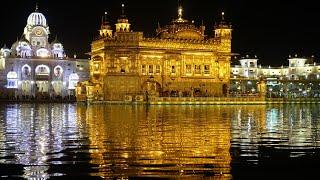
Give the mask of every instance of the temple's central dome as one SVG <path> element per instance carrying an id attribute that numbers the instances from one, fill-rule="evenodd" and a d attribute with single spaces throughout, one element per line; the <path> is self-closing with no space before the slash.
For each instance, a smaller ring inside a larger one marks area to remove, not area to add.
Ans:
<path id="1" fill-rule="evenodd" d="M 27 25 L 32 26 L 40 26 L 47 27 L 47 24 L 46 19 L 44 15 L 38 11 L 38 8 L 36 8 L 35 12 L 31 13 L 28 18 L 27 21 Z"/>
<path id="2" fill-rule="evenodd" d="M 195 26 L 193 21 L 191 22 L 185 19 L 183 19 L 183 10 L 181 6 L 179 6 L 178 11 L 178 18 L 173 20 L 170 24 L 164 27 L 160 27 L 160 24 L 157 30 L 157 35 L 162 38 L 166 38 L 183 39 L 189 39 L 200 40 L 204 39 L 204 32 L 205 28 L 204 26 L 198 27 Z"/>

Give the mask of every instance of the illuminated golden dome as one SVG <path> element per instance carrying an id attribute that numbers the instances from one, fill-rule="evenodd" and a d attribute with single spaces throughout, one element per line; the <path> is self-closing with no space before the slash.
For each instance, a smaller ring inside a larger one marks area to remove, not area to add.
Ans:
<path id="1" fill-rule="evenodd" d="M 160 38 L 179 39 L 185 39 L 200 40 L 204 39 L 204 32 L 205 28 L 204 26 L 198 27 L 195 26 L 193 21 L 191 22 L 185 19 L 183 19 L 183 10 L 182 6 L 178 6 L 178 18 L 173 20 L 170 24 L 165 26 L 166 27 L 161 27 L 159 26 L 157 30 L 156 29 L 157 34 Z"/>

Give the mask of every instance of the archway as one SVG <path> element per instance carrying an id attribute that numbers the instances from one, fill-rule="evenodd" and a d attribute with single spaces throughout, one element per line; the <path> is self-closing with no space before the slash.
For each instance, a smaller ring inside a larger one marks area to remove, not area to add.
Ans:
<path id="1" fill-rule="evenodd" d="M 63 82 L 61 81 L 53 81 L 52 84 L 53 92 L 53 96 L 62 96 L 63 84 Z"/>
<path id="2" fill-rule="evenodd" d="M 61 77 L 62 73 L 63 75 L 63 68 L 61 66 L 57 65 L 54 69 L 53 74 L 54 72 L 54 76 L 58 78 Z"/>
<path id="3" fill-rule="evenodd" d="M 49 76 L 50 74 L 50 68 L 48 66 L 44 65 L 38 65 L 35 69 L 35 74 L 38 76 Z"/>
<path id="4" fill-rule="evenodd" d="M 32 95 L 31 88 L 32 90 L 31 86 L 32 88 L 31 81 L 27 80 L 28 81 L 22 81 L 21 85 L 22 95 L 25 96 L 30 96 Z"/>
<path id="5" fill-rule="evenodd" d="M 12 71 L 10 71 L 9 73 L 8 71 L 7 78 L 7 88 L 10 89 L 17 89 L 18 87 L 18 76 L 16 72 Z"/>
<path id="6" fill-rule="evenodd" d="M 148 95 L 155 95 L 159 96 L 159 94 L 161 91 L 161 87 L 160 83 L 159 83 L 156 81 L 152 79 L 149 79 L 143 83 L 142 86 L 142 90 Z"/>
<path id="7" fill-rule="evenodd" d="M 31 68 L 28 64 L 24 64 L 26 65 L 23 65 L 21 69 L 22 75 L 24 77 L 29 77 L 31 74 Z"/>

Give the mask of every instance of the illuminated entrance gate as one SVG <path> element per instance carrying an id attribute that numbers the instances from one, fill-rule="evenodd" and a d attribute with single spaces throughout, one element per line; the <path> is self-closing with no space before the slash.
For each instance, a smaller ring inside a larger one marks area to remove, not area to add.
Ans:
<path id="1" fill-rule="evenodd" d="M 47 81 L 36 81 L 37 93 L 48 93 L 49 89 L 49 82 Z"/>
<path id="2" fill-rule="evenodd" d="M 36 96 L 40 96 L 45 97 L 49 95 L 49 86 L 50 68 L 48 66 L 44 65 L 40 65 L 35 68 L 36 81 Z"/>
<path id="3" fill-rule="evenodd" d="M 54 81 L 52 82 L 53 92 L 53 96 L 62 96 L 63 82 L 61 81 Z"/>
<path id="4" fill-rule="evenodd" d="M 28 81 L 22 81 L 21 87 L 22 91 L 22 95 L 25 96 L 31 96 L 32 94 L 32 88 L 31 81 L 27 80 Z"/>

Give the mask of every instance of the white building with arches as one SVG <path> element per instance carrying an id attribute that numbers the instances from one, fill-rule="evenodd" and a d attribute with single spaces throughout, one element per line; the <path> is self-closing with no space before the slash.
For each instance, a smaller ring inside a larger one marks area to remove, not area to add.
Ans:
<path id="1" fill-rule="evenodd" d="M 289 56 L 288 61 L 288 66 L 283 66 L 275 67 L 258 65 L 258 59 L 255 57 L 250 59 L 248 55 L 244 58 L 239 59 L 239 65 L 235 65 L 231 67 L 230 92 L 237 95 L 240 94 L 254 94 L 259 92 L 259 84 L 266 83 L 265 91 L 267 97 L 284 97 L 288 98 L 307 97 L 320 97 L 320 64 L 317 64 L 314 60 L 314 56 L 307 58 L 298 57 L 296 54 L 294 57 Z"/>
<path id="2" fill-rule="evenodd" d="M 0 83 L 0 98 L 31 99 L 48 99 L 63 98 L 73 96 L 75 93 L 75 87 L 79 81 L 85 80 L 89 77 L 89 72 L 85 73 L 84 71 L 88 69 L 88 61 L 67 57 L 64 51 L 63 44 L 58 41 L 57 36 L 50 44 L 49 39 L 50 33 L 46 18 L 36 7 L 35 11 L 31 13 L 27 19 L 27 24 L 24 29 L 22 36 L 9 48 L 5 46 L 0 50 L 0 74 L 1 78 Z"/>

